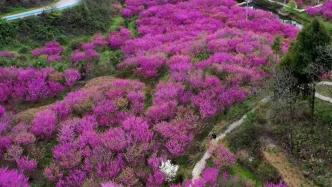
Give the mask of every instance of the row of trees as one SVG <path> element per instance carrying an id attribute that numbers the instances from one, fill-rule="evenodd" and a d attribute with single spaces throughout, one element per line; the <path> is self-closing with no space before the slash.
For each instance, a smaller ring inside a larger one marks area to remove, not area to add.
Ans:
<path id="1" fill-rule="evenodd" d="M 116 10 L 111 5 L 116 1 L 112 0 L 83 0 L 81 4 L 74 8 L 60 12 L 54 12 L 41 15 L 37 17 L 31 17 L 13 22 L 9 22 L 0 19 L 0 48 L 8 48 L 8 46 L 16 43 L 19 44 L 21 43 L 27 45 L 31 43 L 39 45 L 48 41 L 56 40 L 62 43 L 64 43 L 69 40 L 72 36 L 78 36 L 91 35 L 97 32 L 104 32 L 108 31 L 112 19 L 116 13 Z M 0 7 L 2 7 L 1 2 Z"/>
<path id="2" fill-rule="evenodd" d="M 331 186 L 330 170 L 332 142 L 330 137 L 332 133 L 330 126 L 332 121 L 331 114 L 331 109 L 329 103 L 317 102 L 315 108 L 315 84 L 320 81 L 322 75 L 330 72 L 332 68 L 332 54 L 331 39 L 322 24 L 315 20 L 307 26 L 299 33 L 298 37 L 289 50 L 288 54 L 281 60 L 281 64 L 276 68 L 275 75 L 273 82 L 274 94 L 274 99 L 271 105 L 272 106 L 271 127 L 272 134 L 270 134 L 278 143 L 284 149 L 288 151 L 292 157 L 298 159 L 301 167 L 306 176 L 318 186 Z M 279 48 L 280 39 L 277 39 L 273 48 L 277 57 L 280 57 Z"/>
<path id="3" fill-rule="evenodd" d="M 53 1 L 54 0 L 0 0 L 0 12 L 6 12 L 13 8 L 14 7 L 25 7 L 40 6 L 44 5 Z"/>

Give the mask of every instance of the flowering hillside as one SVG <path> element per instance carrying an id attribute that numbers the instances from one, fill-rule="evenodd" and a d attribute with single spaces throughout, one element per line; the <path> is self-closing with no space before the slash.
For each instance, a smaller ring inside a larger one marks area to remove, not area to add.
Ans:
<path id="1" fill-rule="evenodd" d="M 331 0 L 327 0 L 322 6 L 318 7 L 311 7 L 306 10 L 307 13 L 312 16 L 321 16 L 327 19 L 328 20 L 332 20 L 332 2 Z"/>
<path id="2" fill-rule="evenodd" d="M 61 73 L 56 71 L 52 68 L 34 69 L 36 68 L 4 68 L 0 67 L 0 103 L 4 103 L 9 101 L 9 100 L 17 102 L 18 101 L 30 101 L 34 102 L 40 100 L 48 98 L 53 97 L 62 92 L 67 88 L 71 87 L 80 79 L 80 75 L 78 71 L 74 69 L 68 69 Z"/>
<path id="3" fill-rule="evenodd" d="M 6 106 L 10 105 L 9 101 L 36 101 L 52 97 L 73 86 L 90 65 L 98 63 L 103 52 L 110 50 L 121 50 L 125 59 L 116 66 L 121 78 L 111 77 L 96 78 L 80 89 L 69 93 L 62 100 L 50 105 L 37 109 L 37 112 L 16 114 L 0 106 L 0 158 L 6 163 L 1 163 L 0 178 L 11 177 L 17 181 L 0 180 L 0 186 L 29 186 L 27 178 L 34 182 L 43 176 L 44 184 L 54 184 L 58 187 L 67 186 L 143 186 L 160 186 L 164 185 L 183 186 L 215 186 L 222 173 L 226 182 L 229 178 L 227 169 L 236 162 L 236 157 L 221 145 L 213 153 L 213 166 L 204 170 L 201 179 L 192 181 L 188 178 L 183 182 L 173 180 L 179 167 L 170 162 L 183 159 L 196 142 L 204 124 L 236 104 L 245 101 L 269 74 L 271 63 L 273 52 L 271 47 L 276 37 L 280 36 L 284 38 L 281 52 L 285 53 L 298 31 L 295 27 L 283 24 L 274 16 L 267 12 L 239 7 L 234 0 L 217 1 L 213 0 L 170 0 L 166 1 L 152 0 L 126 0 L 121 14 L 128 19 L 136 19 L 139 36 L 135 37 L 127 28 L 122 28 L 106 37 L 97 33 L 89 42 L 80 44 L 69 56 L 64 52 L 64 48 L 58 42 L 50 42 L 32 51 L 33 58 L 45 58 L 50 65 L 70 60 L 73 68 L 58 72 L 51 68 L 0 68 L 0 103 Z M 4 58 L 14 58 L 15 54 L 8 51 L 0 53 Z"/>
<path id="4" fill-rule="evenodd" d="M 159 78 L 164 71 L 169 71 L 170 77 L 168 85 L 176 84 L 186 88 L 186 100 L 198 108 L 202 117 L 212 117 L 237 102 L 243 101 L 250 92 L 251 86 L 256 84 L 267 75 L 261 68 L 267 65 L 269 58 L 272 54 L 271 46 L 275 37 L 280 35 L 285 37 L 283 50 L 286 51 L 290 40 L 295 38 L 297 31 L 294 27 L 280 23 L 272 14 L 261 11 L 248 10 L 248 20 L 243 8 L 236 6 L 234 1 L 197 1 L 181 2 L 175 5 L 168 4 L 152 7 L 140 13 L 138 21 L 139 38 L 128 40 L 120 47 L 125 54 L 125 60 L 117 66 L 121 70 L 133 71 L 139 78 Z M 214 73 L 206 74 L 210 70 Z M 222 79 L 218 78 L 222 75 Z"/>

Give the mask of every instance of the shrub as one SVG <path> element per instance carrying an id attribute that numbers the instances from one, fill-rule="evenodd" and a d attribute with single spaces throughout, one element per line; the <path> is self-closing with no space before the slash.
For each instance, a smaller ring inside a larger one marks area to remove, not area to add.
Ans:
<path id="1" fill-rule="evenodd" d="M 22 174 L 15 170 L 10 170 L 5 168 L 1 168 L 0 171 L 0 186 L 13 187 L 28 187 L 30 186 L 28 182 L 28 178 Z"/>
<path id="2" fill-rule="evenodd" d="M 260 127 L 255 123 L 256 115 L 257 114 L 250 114 L 242 126 L 231 134 L 229 136 L 227 141 L 229 142 L 230 149 L 235 152 L 240 150 L 243 149 L 248 149 L 253 153 L 254 153 L 258 150 L 259 146 L 259 142 L 258 137 L 260 137 Z"/>
<path id="3" fill-rule="evenodd" d="M 0 39 L 1 43 L 0 44 L 0 48 L 4 47 L 10 43 L 11 43 L 13 39 L 16 35 L 17 29 L 16 31 L 16 27 L 12 24 L 2 19 L 0 19 Z"/>
<path id="4" fill-rule="evenodd" d="M 32 128 L 32 132 L 38 137 L 45 138 L 50 138 L 53 134 L 56 128 L 57 119 L 56 115 L 53 111 L 48 110 L 41 112 L 37 113 L 32 123 L 33 124 Z"/>
<path id="5" fill-rule="evenodd" d="M 267 181 L 278 182 L 280 179 L 280 177 L 278 173 L 274 167 L 264 162 L 261 162 L 255 170 L 255 172 L 262 181 Z"/>
<path id="6" fill-rule="evenodd" d="M 29 68 L 0 68 L 0 102 L 5 102 L 12 99 L 15 99 L 15 101 L 27 101 L 34 102 L 42 100 L 48 98 L 56 96 L 64 91 L 64 89 L 72 86 L 79 78 L 79 73 L 75 70 L 67 70 L 65 77 L 68 84 L 67 85 L 63 84 L 66 81 L 62 81 L 63 77 L 62 78 L 63 73 L 56 72 L 53 68 L 45 68 L 41 69 Z M 71 72 L 69 77 L 68 72 Z M 76 75 L 72 77 L 73 73 Z M 58 75 L 57 79 L 55 75 Z"/>

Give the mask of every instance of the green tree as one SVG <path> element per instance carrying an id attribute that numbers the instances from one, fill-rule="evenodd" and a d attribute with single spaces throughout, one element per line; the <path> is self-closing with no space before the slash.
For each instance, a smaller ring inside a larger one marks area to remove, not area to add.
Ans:
<path id="1" fill-rule="evenodd" d="M 298 91 L 300 91 L 306 96 L 310 96 L 312 115 L 314 110 L 315 86 L 315 82 L 319 79 L 319 75 L 320 75 L 331 70 L 331 61 L 326 60 L 326 58 L 320 58 L 322 49 L 323 48 L 327 48 L 331 41 L 331 39 L 328 33 L 325 28 L 316 18 L 313 22 L 306 26 L 304 28 L 299 34 L 296 41 L 292 45 L 288 53 L 282 62 L 282 66 L 284 66 L 292 72 L 298 83 L 297 87 L 302 89 Z"/>
<path id="2" fill-rule="evenodd" d="M 12 38 L 16 35 L 16 27 L 12 24 L 8 22 L 7 21 L 0 18 L 0 48 L 11 42 Z"/>

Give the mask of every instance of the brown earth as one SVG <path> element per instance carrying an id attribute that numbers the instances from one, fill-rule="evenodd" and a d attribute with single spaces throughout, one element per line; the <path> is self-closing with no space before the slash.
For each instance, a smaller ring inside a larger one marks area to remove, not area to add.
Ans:
<path id="1" fill-rule="evenodd" d="M 275 167 L 282 177 L 285 183 L 290 187 L 315 187 L 315 186 L 312 181 L 307 180 L 301 171 L 301 169 L 296 166 L 292 163 L 290 162 L 285 153 L 281 150 L 275 147 L 272 148 L 268 148 L 264 150 L 263 149 L 263 154 L 266 161 L 270 163 L 273 167 Z"/>

